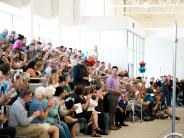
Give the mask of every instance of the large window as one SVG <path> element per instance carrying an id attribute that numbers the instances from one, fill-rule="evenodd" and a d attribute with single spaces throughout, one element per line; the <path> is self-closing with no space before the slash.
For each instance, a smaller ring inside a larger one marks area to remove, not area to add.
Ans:
<path id="1" fill-rule="evenodd" d="M 12 23 L 12 29 L 16 31 L 21 34 L 25 34 L 25 30 L 24 19 L 18 16 L 11 16 L 13 17 L 12 20 L 13 20 Z"/>
<path id="2" fill-rule="evenodd" d="M 0 22 L 1 22 L 0 25 L 0 31 L 1 33 L 4 28 L 5 30 L 5 28 L 9 30 L 12 29 L 12 18 L 11 14 L 1 11 L 0 12 L 1 21 Z"/>
<path id="3" fill-rule="evenodd" d="M 1 19 L 0 24 L 0 32 L 2 32 L 2 30 L 6 28 L 7 29 L 10 31 L 12 30 L 16 30 L 18 32 L 16 33 L 20 33 L 24 34 L 25 28 L 24 28 L 25 26 L 23 18 L 21 14 L 21 9 L 18 9 L 9 5 L 4 4 L 0 2 L 0 15 Z"/>
<path id="4" fill-rule="evenodd" d="M 140 75 L 138 68 L 139 68 L 139 62 L 143 60 L 144 56 L 144 39 L 136 34 L 128 30 L 127 31 L 127 39 L 128 55 L 128 62 L 129 68 L 128 68 L 130 76 L 132 77 L 136 77 Z"/>

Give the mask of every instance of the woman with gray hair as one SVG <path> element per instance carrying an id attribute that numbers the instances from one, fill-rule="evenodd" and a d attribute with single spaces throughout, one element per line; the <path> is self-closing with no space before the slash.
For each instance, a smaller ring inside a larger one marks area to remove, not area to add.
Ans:
<path id="1" fill-rule="evenodd" d="M 13 127 L 16 128 L 16 135 L 19 136 L 35 137 L 42 138 L 49 138 L 48 132 L 47 132 L 45 128 L 41 125 L 40 124 L 36 125 L 31 124 L 32 120 L 37 117 L 40 116 L 41 112 L 35 109 L 31 116 L 28 116 L 25 108 L 25 104 L 32 100 L 32 90 L 25 88 L 27 89 L 23 88 L 25 89 L 21 89 L 21 92 L 19 96 L 15 102 L 13 104 L 10 109 L 8 123 L 9 127 Z"/>
<path id="2" fill-rule="evenodd" d="M 47 117 L 50 110 L 53 105 L 52 101 L 49 101 L 44 111 L 42 103 L 42 101 L 45 96 L 46 92 L 44 87 L 41 86 L 35 89 L 34 97 L 30 104 L 29 109 L 29 115 L 31 116 L 34 112 L 35 111 L 39 110 L 42 113 L 32 121 L 32 123 L 37 124 L 42 124 L 48 132 L 48 133 L 53 135 L 53 138 L 59 138 L 59 130 L 55 125 L 51 125 L 45 122 L 46 117 Z"/>
<path id="3" fill-rule="evenodd" d="M 51 101 L 53 104 L 53 105 L 50 109 L 47 117 L 46 118 L 46 122 L 49 124 L 53 124 L 59 128 L 59 138 L 71 138 L 70 130 L 69 129 L 67 125 L 67 124 L 62 121 L 60 121 L 58 112 L 58 108 L 57 104 L 55 100 L 53 100 L 53 95 L 55 94 L 55 90 L 57 90 L 51 85 L 48 87 L 46 87 L 46 99 L 45 97 L 43 101 L 42 102 L 44 111 L 45 110 L 47 106 Z"/>

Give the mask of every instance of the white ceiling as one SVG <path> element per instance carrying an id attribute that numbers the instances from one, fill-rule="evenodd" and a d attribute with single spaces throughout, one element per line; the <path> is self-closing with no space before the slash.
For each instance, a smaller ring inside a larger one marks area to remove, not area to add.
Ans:
<path id="1" fill-rule="evenodd" d="M 179 25 L 184 27 L 184 0 L 112 0 L 112 6 L 114 9 L 114 16 L 129 16 L 136 20 L 136 21 L 140 23 L 146 27 L 169 27 L 173 26 L 176 21 Z"/>

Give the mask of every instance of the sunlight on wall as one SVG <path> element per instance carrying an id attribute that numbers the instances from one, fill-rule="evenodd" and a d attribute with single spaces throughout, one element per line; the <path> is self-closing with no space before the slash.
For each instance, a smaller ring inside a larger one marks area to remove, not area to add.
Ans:
<path id="1" fill-rule="evenodd" d="M 103 16 L 105 15 L 104 11 L 105 13 L 104 5 L 105 7 L 104 2 L 104 0 L 80 0 L 80 15 L 83 16 Z"/>
<path id="2" fill-rule="evenodd" d="M 23 33 L 25 28 L 24 25 L 23 16 L 22 9 L 19 9 L 8 5 L 0 2 L 0 18 L 1 16 L 0 31 L 1 31 L 6 28 L 7 29 L 10 31 L 12 30 L 16 30 L 19 33 Z"/>

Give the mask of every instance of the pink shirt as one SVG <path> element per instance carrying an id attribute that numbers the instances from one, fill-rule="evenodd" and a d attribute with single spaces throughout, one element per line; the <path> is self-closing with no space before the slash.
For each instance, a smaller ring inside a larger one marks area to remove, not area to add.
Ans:
<path id="1" fill-rule="evenodd" d="M 21 49 L 22 45 L 22 41 L 20 40 L 16 40 L 16 41 L 13 46 L 13 49 Z"/>
<path id="2" fill-rule="evenodd" d="M 106 85 L 106 89 L 110 88 L 113 89 L 119 89 L 120 85 L 120 80 L 118 76 L 115 76 L 111 75 L 107 78 Z"/>

